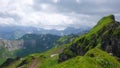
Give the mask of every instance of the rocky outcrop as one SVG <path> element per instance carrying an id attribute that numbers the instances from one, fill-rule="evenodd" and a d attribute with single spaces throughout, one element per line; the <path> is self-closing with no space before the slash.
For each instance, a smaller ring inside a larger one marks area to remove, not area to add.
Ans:
<path id="1" fill-rule="evenodd" d="M 0 40 L 0 46 L 2 46 L 8 50 L 9 51 L 11 51 L 19 49 L 23 47 L 23 45 L 24 41 L 22 40 Z"/>

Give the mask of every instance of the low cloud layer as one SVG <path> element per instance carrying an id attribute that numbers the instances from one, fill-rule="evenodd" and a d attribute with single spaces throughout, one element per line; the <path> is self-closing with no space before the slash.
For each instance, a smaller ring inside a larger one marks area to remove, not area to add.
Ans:
<path id="1" fill-rule="evenodd" d="M 120 7 L 119 9 L 120 4 L 120 0 L 85 0 L 0 0 L 0 25 L 3 26 L 7 25 L 12 26 L 30 26 L 38 28 L 53 29 L 65 29 L 67 27 L 74 27 L 78 28 L 85 27 L 93 27 L 101 17 L 102 17 L 109 14 L 114 14 L 116 16 L 117 20 L 120 20 Z"/>

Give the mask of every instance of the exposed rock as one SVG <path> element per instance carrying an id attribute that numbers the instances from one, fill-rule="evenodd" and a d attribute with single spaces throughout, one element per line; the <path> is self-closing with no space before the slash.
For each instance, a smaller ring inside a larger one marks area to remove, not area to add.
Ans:
<path id="1" fill-rule="evenodd" d="M 0 45 L 5 47 L 8 51 L 11 51 L 22 48 L 24 41 L 22 40 L 11 40 L 13 41 L 9 40 L 0 40 Z"/>
<path id="2" fill-rule="evenodd" d="M 65 54 L 60 54 L 59 57 L 58 62 L 61 62 L 66 60 L 70 58 L 72 58 L 72 56 Z"/>

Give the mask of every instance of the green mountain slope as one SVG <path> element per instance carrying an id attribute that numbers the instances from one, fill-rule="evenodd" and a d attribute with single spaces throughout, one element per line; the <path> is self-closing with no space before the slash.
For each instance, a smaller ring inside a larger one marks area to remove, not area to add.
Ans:
<path id="1" fill-rule="evenodd" d="M 99 49 L 95 48 L 96 49 L 93 49 L 89 51 L 83 56 L 78 56 L 69 60 L 62 63 L 58 64 L 54 67 L 50 67 L 53 68 L 120 68 L 120 64 L 115 58 L 111 56 L 107 53 Z"/>
<path id="2" fill-rule="evenodd" d="M 86 34 L 81 36 L 82 37 L 77 38 L 72 42 L 70 43 L 68 48 L 65 49 L 63 53 L 60 54 L 59 58 L 59 62 L 61 62 L 73 57 L 77 56 L 78 55 L 83 55 L 89 50 L 93 48 L 99 48 L 118 57 L 120 57 L 120 23 L 116 21 L 115 20 L 114 16 L 113 15 L 109 15 L 109 16 L 104 17 L 99 21 L 97 25 Z"/>

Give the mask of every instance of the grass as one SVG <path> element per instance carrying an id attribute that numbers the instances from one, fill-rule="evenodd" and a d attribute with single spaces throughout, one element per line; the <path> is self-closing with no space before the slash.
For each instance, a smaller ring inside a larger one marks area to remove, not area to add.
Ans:
<path id="1" fill-rule="evenodd" d="M 0 65 L 4 63 L 5 61 L 6 60 L 1 58 L 0 61 Z"/>
<path id="2" fill-rule="evenodd" d="M 56 56 L 47 58 L 37 67 L 40 68 L 50 68 L 51 66 L 51 68 L 58 63 L 57 59 L 58 61 L 58 55 Z"/>
<path id="3" fill-rule="evenodd" d="M 120 68 L 120 63 L 112 56 L 111 56 L 107 53 L 99 49 L 95 48 L 96 49 L 93 49 L 87 52 L 85 56 L 78 56 L 68 60 L 62 63 L 58 64 L 53 67 L 50 68 Z M 93 57 L 91 57 L 91 54 L 95 56 Z"/>
<path id="4" fill-rule="evenodd" d="M 85 36 L 89 38 L 91 35 L 96 34 L 102 29 L 107 26 L 111 23 L 114 23 L 115 22 L 114 19 L 111 18 L 112 15 L 108 15 L 110 16 L 103 17 L 93 29 L 91 30 L 90 31 L 90 32 Z"/>

